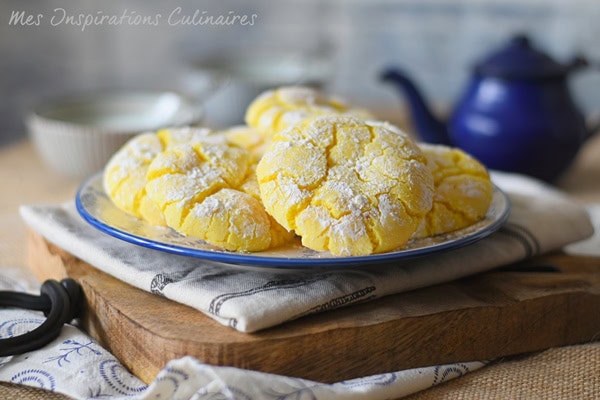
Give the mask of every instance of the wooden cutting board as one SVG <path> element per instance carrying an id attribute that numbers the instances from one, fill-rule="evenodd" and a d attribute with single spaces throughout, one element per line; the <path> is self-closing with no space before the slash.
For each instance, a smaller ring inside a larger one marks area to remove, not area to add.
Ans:
<path id="1" fill-rule="evenodd" d="M 40 280 L 72 277 L 82 285 L 86 298 L 83 326 L 92 336 L 119 358 L 126 367 L 146 382 L 150 382 L 169 360 L 189 355 L 210 364 L 231 366 L 304 378 L 324 382 L 332 382 L 379 373 L 454 362 L 489 359 L 600 339 L 600 258 L 569 257 L 561 253 L 537 260 L 519 272 L 509 270 L 489 272 L 450 283 L 383 298 L 371 302 L 310 316 L 254 334 L 241 333 L 219 324 L 194 309 L 132 287 L 98 270 L 48 242 L 36 233 L 29 232 L 29 253 L 30 268 Z M 559 267 L 560 272 L 548 272 L 546 266 Z"/>

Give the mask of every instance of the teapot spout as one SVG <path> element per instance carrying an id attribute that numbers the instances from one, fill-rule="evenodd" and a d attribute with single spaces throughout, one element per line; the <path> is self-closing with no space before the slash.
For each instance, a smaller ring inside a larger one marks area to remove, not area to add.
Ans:
<path id="1" fill-rule="evenodd" d="M 400 92 L 404 94 L 408 102 L 412 116 L 413 123 L 421 140 L 425 142 L 440 144 L 451 145 L 446 125 L 436 118 L 429 108 L 420 92 L 406 73 L 397 69 L 388 69 L 382 73 L 380 77 L 382 81 L 392 83 Z"/>

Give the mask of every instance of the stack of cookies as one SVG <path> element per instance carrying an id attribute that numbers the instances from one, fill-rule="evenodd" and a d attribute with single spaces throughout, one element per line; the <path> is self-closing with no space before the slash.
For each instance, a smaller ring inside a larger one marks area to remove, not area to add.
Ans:
<path id="1" fill-rule="evenodd" d="M 418 145 L 406 134 L 391 124 L 377 121 L 368 111 L 352 107 L 337 99 L 326 97 L 314 89 L 302 87 L 286 87 L 264 93 L 251 103 L 246 114 L 247 126 L 216 132 L 198 128 L 168 129 L 136 136 L 112 157 L 104 170 L 104 188 L 117 207 L 155 225 L 165 225 L 184 235 L 196 237 L 226 250 L 244 252 L 256 252 L 286 244 L 298 236 L 306 247 L 340 256 L 368 255 L 401 249 L 411 238 L 438 235 L 469 226 L 485 216 L 492 198 L 492 186 L 486 168 L 461 150 L 442 146 Z"/>

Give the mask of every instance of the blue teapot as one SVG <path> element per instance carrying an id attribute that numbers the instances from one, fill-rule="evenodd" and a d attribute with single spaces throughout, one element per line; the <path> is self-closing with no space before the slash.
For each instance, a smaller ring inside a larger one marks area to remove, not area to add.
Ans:
<path id="1" fill-rule="evenodd" d="M 578 111 L 567 86 L 567 76 L 587 65 L 586 61 L 579 57 L 565 65 L 557 63 L 547 55 L 534 48 L 526 36 L 518 34 L 503 47 L 489 55 L 477 64 L 466 90 L 447 123 L 443 123 L 433 115 L 416 86 L 405 73 L 395 68 L 384 71 L 381 78 L 401 89 L 408 101 L 414 125 L 421 139 L 426 142 L 445 144 L 458 147 L 473 155 L 490 168 L 527 174 L 548 181 L 554 181 L 572 162 L 583 143 L 596 129 L 586 127 L 584 116 Z"/>

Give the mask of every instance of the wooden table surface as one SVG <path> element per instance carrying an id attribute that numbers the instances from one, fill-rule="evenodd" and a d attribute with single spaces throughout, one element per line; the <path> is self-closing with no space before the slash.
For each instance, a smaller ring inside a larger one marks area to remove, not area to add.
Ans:
<path id="1" fill-rule="evenodd" d="M 61 176 L 46 167 L 39 159 L 31 143 L 26 141 L 0 148 L 0 267 L 26 267 L 25 255 L 26 229 L 18 214 L 18 207 L 22 204 L 53 204 L 72 200 L 79 184 L 78 180 Z M 571 169 L 557 182 L 557 186 L 567 192 L 579 201 L 587 203 L 594 202 L 600 203 L 600 135 L 591 140 L 582 151 Z M 565 368 L 579 365 L 568 357 L 581 354 L 580 345 L 575 349 L 563 348 L 543 352 L 546 356 L 554 351 L 560 352 Z M 14 398 L 20 398 L 19 391 L 24 389 L 10 385 L 3 385 L 0 389 L 0 397 L 8 399 L 11 393 Z M 591 343 L 584 354 L 595 354 L 600 360 L 600 346 Z M 514 369 L 515 375 L 529 370 L 522 363 L 528 360 L 519 360 Z M 468 391 L 468 387 L 457 390 L 453 383 L 455 398 L 461 398 L 461 392 Z M 501 370 L 504 375 L 512 373 L 510 367 Z M 427 391 L 417 396 L 426 396 Z M 482 373 L 489 369 L 494 369 L 488 366 Z M 452 398 L 449 391 L 446 395 Z M 48 398 L 46 395 L 39 398 Z M 512 365 L 508 363 L 504 367 Z M 599 377 L 600 372 L 596 371 Z"/>

